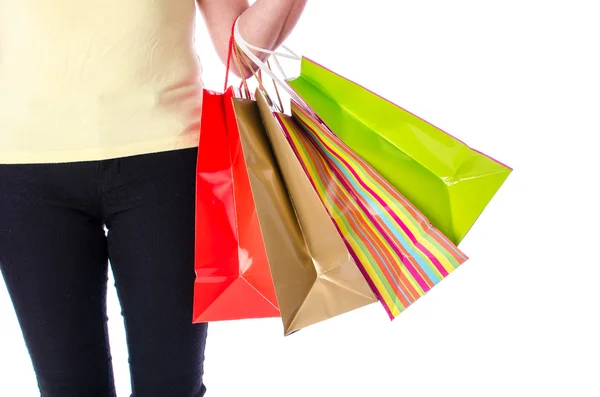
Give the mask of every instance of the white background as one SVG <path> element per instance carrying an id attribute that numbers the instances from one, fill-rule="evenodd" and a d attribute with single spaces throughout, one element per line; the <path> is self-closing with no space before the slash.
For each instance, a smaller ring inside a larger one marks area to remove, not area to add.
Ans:
<path id="1" fill-rule="evenodd" d="M 516 169 L 460 247 L 472 258 L 392 323 L 377 304 L 283 338 L 281 326 L 275 319 L 211 325 L 205 367 L 210 397 L 378 396 L 600 396 L 600 314 L 598 204 L 598 149 L 600 97 L 600 29 L 593 1 L 475 0 L 366 1 L 324 0 L 309 2 L 304 16 L 288 43 L 292 48 L 390 99 L 486 153 Z M 0 287 L 0 396 L 35 396 L 37 390 L 30 362 L 4 285 Z M 123 326 L 111 281 L 109 303 L 110 328 L 117 385 L 121 397 L 130 392 Z M 205 68 L 205 82 L 209 88 L 220 89 L 224 73 L 201 26 L 198 32 L 198 49 Z"/>

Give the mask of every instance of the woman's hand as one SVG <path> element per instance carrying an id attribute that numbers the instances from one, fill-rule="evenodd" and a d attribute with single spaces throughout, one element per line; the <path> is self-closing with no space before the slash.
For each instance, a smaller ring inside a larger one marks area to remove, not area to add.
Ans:
<path id="1" fill-rule="evenodd" d="M 226 62 L 231 34 L 231 29 L 234 22 L 239 17 L 239 27 L 241 36 L 248 42 L 258 47 L 269 49 L 275 49 L 285 40 L 297 23 L 308 0 L 258 0 L 250 7 L 247 0 L 197 0 L 201 11 L 204 18 L 215 49 L 224 63 Z M 239 76 L 249 77 L 253 71 L 247 70 L 240 72 L 233 61 L 231 70 Z M 262 59 L 266 58 L 266 54 L 257 54 Z"/>

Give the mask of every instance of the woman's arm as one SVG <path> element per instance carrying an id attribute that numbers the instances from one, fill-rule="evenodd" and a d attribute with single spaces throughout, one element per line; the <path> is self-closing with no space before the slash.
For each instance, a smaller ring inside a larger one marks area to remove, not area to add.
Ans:
<path id="1" fill-rule="evenodd" d="M 258 0 L 250 7 L 247 0 L 197 0 L 213 43 L 218 54 L 222 61 L 226 63 L 232 25 L 239 16 L 239 27 L 241 36 L 248 42 L 259 47 L 269 49 L 277 48 L 287 37 L 298 21 L 308 0 Z M 241 75 L 234 62 L 231 69 L 235 74 Z M 243 74 L 247 77 L 252 73 L 246 70 Z M 262 59 L 266 58 L 266 54 L 257 54 Z"/>

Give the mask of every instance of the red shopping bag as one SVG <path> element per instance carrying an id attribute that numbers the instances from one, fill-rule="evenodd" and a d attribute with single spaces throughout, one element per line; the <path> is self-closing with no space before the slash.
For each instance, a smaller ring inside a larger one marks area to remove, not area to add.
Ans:
<path id="1" fill-rule="evenodd" d="M 236 121 L 232 103 L 233 92 L 231 88 L 224 94 L 204 90 L 197 170 L 195 284 L 193 322 L 203 322 L 280 316 L 275 291 L 242 150 L 239 133 Z"/>

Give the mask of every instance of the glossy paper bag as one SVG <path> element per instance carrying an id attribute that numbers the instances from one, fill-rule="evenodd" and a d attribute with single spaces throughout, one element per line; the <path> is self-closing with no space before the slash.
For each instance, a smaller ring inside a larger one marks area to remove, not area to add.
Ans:
<path id="1" fill-rule="evenodd" d="M 432 225 L 418 210 L 363 160 L 352 151 L 307 109 L 292 103 L 293 119 L 279 115 L 280 121 L 296 155 L 352 254 L 391 318 L 395 317 L 427 292 L 465 261 L 467 257 Z"/>
<path id="2" fill-rule="evenodd" d="M 376 298 L 353 260 L 302 169 L 262 93 L 257 92 L 257 102 L 245 99 L 233 99 L 233 106 L 258 219 L 261 229 L 283 323 L 286 335 L 308 326 L 375 302 Z"/>
<path id="3" fill-rule="evenodd" d="M 205 90 L 203 98 L 202 120 L 197 169 L 196 242 L 195 267 L 196 274 L 193 322 L 203 322 L 280 316 L 273 283 L 243 155 L 232 104 L 232 89 L 225 94 L 220 94 Z"/>
<path id="4" fill-rule="evenodd" d="M 456 244 L 461 241 L 511 172 L 510 168 L 473 149 L 436 127 L 409 112 L 354 83 L 303 57 L 300 77 L 288 80 L 289 84 L 343 142 L 365 160 L 420 210 L 436 227 Z"/>

